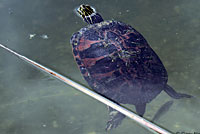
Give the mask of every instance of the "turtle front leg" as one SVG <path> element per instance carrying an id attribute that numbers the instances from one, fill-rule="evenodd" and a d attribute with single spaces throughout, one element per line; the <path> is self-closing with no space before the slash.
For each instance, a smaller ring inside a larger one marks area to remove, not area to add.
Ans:
<path id="1" fill-rule="evenodd" d="M 110 107 L 108 107 L 109 112 L 109 116 L 110 116 L 108 121 L 107 122 L 106 129 L 104 130 L 108 131 L 112 129 L 113 128 L 114 128 L 118 127 L 121 123 L 122 121 L 126 116 L 114 109 Z"/>

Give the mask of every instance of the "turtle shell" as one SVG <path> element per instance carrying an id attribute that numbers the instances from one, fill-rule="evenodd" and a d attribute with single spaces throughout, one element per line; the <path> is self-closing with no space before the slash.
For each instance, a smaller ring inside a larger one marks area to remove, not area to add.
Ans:
<path id="1" fill-rule="evenodd" d="M 74 33 L 71 39 L 71 43 L 73 47 L 73 51 L 74 57 L 79 67 L 81 72 L 91 88 L 97 92 L 103 95 L 116 102 L 126 104 L 131 104 L 136 105 L 145 104 L 149 102 L 157 96 L 163 89 L 167 82 L 168 78 L 166 70 L 161 61 L 157 55 L 148 44 L 142 35 L 129 25 L 124 23 L 112 20 L 113 21 L 105 21 L 91 25 L 85 27 L 81 29 L 76 33 Z"/>

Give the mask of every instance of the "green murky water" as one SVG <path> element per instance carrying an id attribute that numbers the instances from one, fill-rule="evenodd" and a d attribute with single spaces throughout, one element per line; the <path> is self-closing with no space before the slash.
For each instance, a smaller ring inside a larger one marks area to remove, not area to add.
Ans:
<path id="1" fill-rule="evenodd" d="M 155 123 L 173 132 L 200 132 L 199 124 L 200 108 L 200 102 L 198 98 L 200 97 L 200 5 L 200 1 L 196 0 L 168 0 L 164 1 L 156 0 L 152 1 L 142 0 L 129 1 L 131 0 L 100 1 L 94 0 L 93 1 L 65 0 L 56 1 L 54 0 L 31 0 L 0 0 L 0 43 L 1 43 L 34 60 L 86 86 L 87 86 L 74 62 L 69 42 L 71 35 L 82 27 L 86 25 L 81 19 L 74 14 L 73 9 L 83 3 L 89 4 L 95 7 L 101 13 L 105 20 L 114 19 L 122 21 L 129 24 L 142 33 L 152 47 L 161 58 L 169 74 L 169 84 L 177 91 L 193 95 L 198 99 L 187 99 L 175 100 L 173 105 L 168 112 Z M 105 105 L 91 98 L 63 83 L 41 72 L 0 48 L 0 134 L 85 134 L 104 134 L 105 125 L 108 118 L 108 113 Z M 124 133 L 129 134 L 146 134 L 150 133 L 130 119 L 125 119 L 120 126 L 109 133 L 114 134 L 120 134 Z M 167 94 L 163 92 L 147 106 L 145 117 L 150 120 L 162 104 L 171 99 Z M 44 39 L 46 34 L 49 39 Z M 34 36 L 30 40 L 30 34 Z"/>

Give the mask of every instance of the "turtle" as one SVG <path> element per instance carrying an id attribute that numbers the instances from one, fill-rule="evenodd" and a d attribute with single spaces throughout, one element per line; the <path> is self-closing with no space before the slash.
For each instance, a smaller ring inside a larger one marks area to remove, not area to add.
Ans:
<path id="1" fill-rule="evenodd" d="M 168 80 L 168 74 L 161 60 L 142 35 L 131 26 L 120 21 L 112 20 L 103 20 L 102 16 L 98 13 L 97 13 L 95 8 L 87 4 L 81 4 L 75 11 L 88 25 L 82 28 L 77 32 L 73 34 L 70 41 L 72 48 L 74 58 L 84 78 L 92 89 L 99 94 L 120 105 L 123 104 L 130 104 L 135 106 L 136 112 L 138 115 L 143 116 L 145 112 L 146 104 L 151 102 L 159 94 L 164 91 L 171 97 L 175 99 L 186 98 L 191 98 L 191 95 L 176 92 L 171 86 L 167 84 Z M 110 130 L 120 125 L 125 116 L 109 106 L 109 119 L 106 126 L 106 131 Z"/>

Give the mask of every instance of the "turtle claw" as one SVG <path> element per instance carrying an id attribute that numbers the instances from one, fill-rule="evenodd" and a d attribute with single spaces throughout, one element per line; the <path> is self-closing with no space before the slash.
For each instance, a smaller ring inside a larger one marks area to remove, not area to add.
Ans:
<path id="1" fill-rule="evenodd" d="M 117 111 L 113 109 L 113 111 L 111 111 L 109 115 L 110 115 L 110 118 L 107 122 L 107 124 L 105 130 L 108 131 L 119 126 L 124 118 L 125 118 L 125 115 L 124 115 Z"/>
<path id="2" fill-rule="evenodd" d="M 105 130 L 108 131 L 112 129 L 112 128 L 116 128 L 117 127 L 113 125 L 110 119 L 107 123 Z"/>

